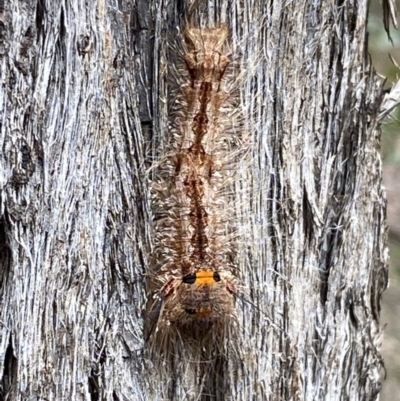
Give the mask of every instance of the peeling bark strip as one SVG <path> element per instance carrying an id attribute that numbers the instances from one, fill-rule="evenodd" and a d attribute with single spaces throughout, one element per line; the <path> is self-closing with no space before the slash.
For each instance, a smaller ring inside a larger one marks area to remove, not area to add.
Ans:
<path id="1" fill-rule="evenodd" d="M 218 197 L 223 197 L 222 191 L 227 188 L 227 176 L 222 170 L 224 162 L 229 159 L 224 144 L 227 133 L 224 129 L 225 122 L 221 107 L 230 94 L 224 88 L 224 76 L 230 60 L 223 52 L 229 31 L 225 25 L 218 28 L 187 28 L 183 34 L 191 50 L 183 56 L 189 75 L 189 82 L 182 88 L 176 103 L 181 106 L 172 119 L 171 151 L 173 155 L 165 163 L 170 174 L 155 184 L 154 199 L 156 217 L 162 203 L 165 209 L 160 211 L 165 216 L 156 222 L 155 261 L 156 267 L 154 271 L 159 283 L 159 314 L 154 335 L 164 337 L 163 344 L 167 335 L 174 342 L 176 334 L 203 337 L 210 331 L 223 331 L 234 312 L 234 278 L 231 265 L 226 258 L 227 248 L 222 218 L 229 209 L 229 202 L 218 202 Z"/>

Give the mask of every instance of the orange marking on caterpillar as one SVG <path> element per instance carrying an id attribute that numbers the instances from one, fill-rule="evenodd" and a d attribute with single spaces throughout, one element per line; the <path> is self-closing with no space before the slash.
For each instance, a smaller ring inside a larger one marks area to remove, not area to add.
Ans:
<path id="1" fill-rule="evenodd" d="M 207 270 L 205 271 L 199 271 L 185 276 L 182 281 L 185 283 L 189 284 L 206 285 L 212 285 L 221 280 L 221 278 L 218 272 L 215 272 L 211 270 Z"/>

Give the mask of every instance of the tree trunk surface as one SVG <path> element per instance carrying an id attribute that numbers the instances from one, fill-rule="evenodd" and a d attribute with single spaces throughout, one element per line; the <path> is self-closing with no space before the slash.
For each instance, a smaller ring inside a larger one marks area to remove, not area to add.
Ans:
<path id="1" fill-rule="evenodd" d="M 381 174 L 379 112 L 382 99 L 382 85 L 371 65 L 367 51 L 368 1 L 316 1 L 212 0 L 195 4 L 173 0 L 100 1 L 14 0 L 0 3 L 0 243 L 0 344 L 1 400 L 115 400 L 377 400 L 383 363 L 379 353 L 382 333 L 379 323 L 381 296 L 387 285 L 386 208 Z M 230 200 L 235 205 L 231 223 L 237 235 L 234 244 L 234 272 L 243 295 L 236 299 L 236 330 L 225 339 L 227 354 L 203 363 L 202 370 L 186 359 L 172 369 L 163 370 L 146 347 L 147 301 L 153 239 L 151 189 L 155 163 L 160 160 L 169 140 L 169 111 L 180 82 L 176 75 L 183 30 L 187 22 L 200 26 L 226 25 L 230 33 L 229 45 L 234 63 L 236 107 L 241 116 L 239 135 L 245 148 L 243 163 L 236 165 Z"/>

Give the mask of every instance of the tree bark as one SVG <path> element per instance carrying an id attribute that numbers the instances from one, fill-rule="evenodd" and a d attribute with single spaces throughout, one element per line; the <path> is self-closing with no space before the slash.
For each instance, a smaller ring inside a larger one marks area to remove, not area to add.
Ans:
<path id="1" fill-rule="evenodd" d="M 371 66 L 367 51 L 367 0 L 281 2 L 212 0 L 189 7 L 189 2 L 155 0 L 119 1 L 10 1 L 0 5 L 0 113 L 0 217 L 1 304 L 0 327 L 1 399 L 18 400 L 376 400 L 383 363 L 379 353 L 381 330 L 379 323 L 381 294 L 387 286 L 386 209 L 381 177 L 379 114 L 382 98 L 381 82 Z M 222 362 L 217 358 L 196 376 L 185 361 L 168 377 L 156 367 L 145 347 L 144 327 L 146 322 L 146 278 L 149 272 L 152 238 L 150 190 L 151 167 L 163 150 L 168 133 L 168 108 L 173 100 L 168 84 L 173 78 L 177 32 L 189 20 L 204 26 L 226 23 L 231 33 L 232 57 L 246 61 L 244 71 L 237 67 L 238 94 L 245 128 L 249 133 L 248 163 L 236 173 L 236 228 L 240 238 L 235 254 L 236 275 L 245 295 L 236 301 L 238 334 L 227 340 L 232 350 Z"/>

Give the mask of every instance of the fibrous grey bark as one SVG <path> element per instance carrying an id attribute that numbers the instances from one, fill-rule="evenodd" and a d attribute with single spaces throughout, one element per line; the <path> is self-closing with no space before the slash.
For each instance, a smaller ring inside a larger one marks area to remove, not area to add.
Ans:
<path id="1" fill-rule="evenodd" d="M 175 377 L 186 385 L 171 389 L 171 377 L 156 383 L 144 344 L 143 325 L 146 296 L 145 278 L 151 247 L 151 219 L 148 171 L 168 133 L 168 75 L 172 58 L 168 42 L 187 17 L 188 3 L 175 1 L 12 1 L 1 10 L 0 65 L 1 155 L 0 159 L 1 275 L 0 360 L 2 364 L 2 398 L 12 400 L 101 400 L 222 399 L 217 380 L 202 388 L 199 380 Z M 367 1 L 266 2 L 262 0 L 220 1 L 198 2 L 202 22 L 227 24 L 232 31 L 232 46 L 242 58 L 256 66 L 240 91 L 247 127 L 251 127 L 251 164 L 237 173 L 238 230 L 244 237 L 237 251 L 238 277 L 251 302 L 237 301 L 239 339 L 234 351 L 241 362 L 224 366 L 224 398 L 228 400 L 375 400 L 379 391 L 380 296 L 387 285 L 385 203 L 381 182 L 378 115 L 381 99 L 381 84 L 370 65 L 366 45 Z"/>

